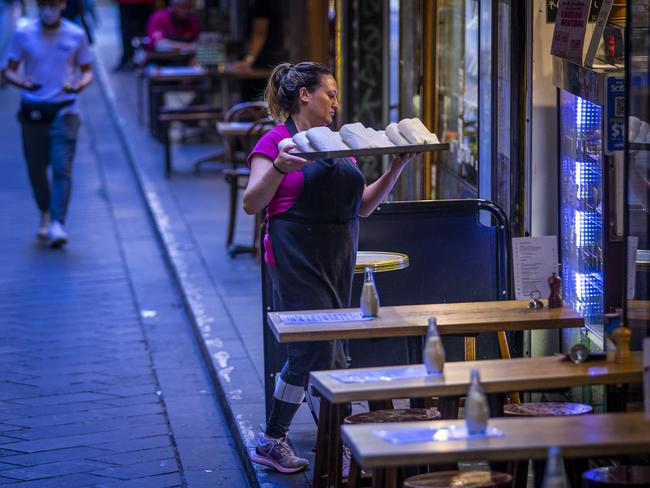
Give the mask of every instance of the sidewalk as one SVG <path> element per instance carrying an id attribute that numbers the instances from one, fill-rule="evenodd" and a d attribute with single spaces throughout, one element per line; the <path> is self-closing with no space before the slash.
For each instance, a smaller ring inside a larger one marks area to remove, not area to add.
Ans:
<path id="1" fill-rule="evenodd" d="M 38 219 L 26 175 L 15 112 L 18 102 L 17 89 L 0 90 L 0 148 L 0 224 L 3 228 L 0 255 L 0 485 L 35 488 L 74 487 L 245 487 L 247 482 L 224 416 L 218 403 L 192 331 L 141 194 L 96 81 L 81 98 L 82 126 L 74 171 L 73 191 L 67 228 L 71 240 L 64 250 L 52 250 L 35 240 Z"/>
<path id="2" fill-rule="evenodd" d="M 192 171 L 191 164 L 195 159 L 216 152 L 216 144 L 174 144 L 174 171 L 169 179 L 164 178 L 163 147 L 136 118 L 136 73 L 111 73 L 110 68 L 116 63 L 119 50 L 115 22 L 116 14 L 112 7 L 101 7 L 100 12 L 102 23 L 97 35 L 96 55 L 101 68 L 104 91 L 114 109 L 112 115 L 123 135 L 123 141 L 132 161 L 171 265 L 174 270 L 206 358 L 244 463 L 248 463 L 247 450 L 254 446 L 257 434 L 264 423 L 263 358 L 259 262 L 245 254 L 231 260 L 226 251 L 225 244 L 228 207 L 228 191 L 221 175 L 207 168 L 196 176 Z M 297 415 L 291 430 L 291 439 L 299 454 L 313 461 L 316 427 L 305 405 Z M 311 485 L 311 471 L 293 475 L 283 475 L 251 463 L 247 467 L 260 486 L 279 486 L 302 487 Z M 234 242 L 245 244 L 250 242 L 254 220 L 241 213 Z"/>

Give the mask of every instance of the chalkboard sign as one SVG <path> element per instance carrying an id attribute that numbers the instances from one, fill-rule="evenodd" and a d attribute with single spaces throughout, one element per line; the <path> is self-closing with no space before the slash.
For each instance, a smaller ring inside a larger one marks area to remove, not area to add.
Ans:
<path id="1" fill-rule="evenodd" d="M 346 102 L 344 108 L 347 122 L 360 122 L 369 127 L 381 129 L 386 125 L 383 94 L 384 90 L 384 37 L 384 15 L 385 3 L 374 0 L 352 0 L 348 4 L 346 27 L 349 34 L 344 60 L 347 65 Z M 381 160 L 376 157 L 359 158 L 359 164 L 367 179 L 373 181 L 381 175 Z"/>

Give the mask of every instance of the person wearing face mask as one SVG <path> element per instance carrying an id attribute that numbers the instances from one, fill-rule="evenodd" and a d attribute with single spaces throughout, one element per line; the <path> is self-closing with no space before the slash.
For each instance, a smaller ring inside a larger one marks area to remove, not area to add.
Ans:
<path id="1" fill-rule="evenodd" d="M 21 89 L 21 103 L 18 117 L 21 124 L 24 153 L 33 194 L 40 213 L 40 224 L 37 237 L 49 240 L 52 247 L 59 247 L 65 244 L 68 238 L 64 228 L 71 189 L 71 174 L 80 120 L 76 103 L 77 95 L 92 82 L 91 56 L 85 32 L 78 26 L 62 18 L 65 0 L 38 0 L 39 17 L 22 27 L 14 33 L 7 55 L 8 62 L 5 77 L 9 83 Z M 52 167 L 52 182 L 48 178 L 48 166 Z M 22 64 L 22 75 L 18 72 Z"/>
<path id="2" fill-rule="evenodd" d="M 193 53 L 196 49 L 196 42 L 201 31 L 201 26 L 199 21 L 193 12 L 193 4 L 192 0 L 171 0 L 169 7 L 160 10 L 153 14 L 149 20 L 147 26 L 147 35 L 150 40 L 150 46 L 155 51 L 176 51 L 180 53 Z"/>

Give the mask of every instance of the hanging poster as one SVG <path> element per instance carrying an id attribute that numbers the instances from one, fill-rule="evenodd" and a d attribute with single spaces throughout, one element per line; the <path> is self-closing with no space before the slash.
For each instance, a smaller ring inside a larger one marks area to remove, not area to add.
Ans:
<path id="1" fill-rule="evenodd" d="M 584 40 L 588 18 L 590 4 L 590 0 L 559 0 L 557 15 L 552 43 L 551 54 L 565 59 L 576 64 L 582 65 L 582 59 Z"/>

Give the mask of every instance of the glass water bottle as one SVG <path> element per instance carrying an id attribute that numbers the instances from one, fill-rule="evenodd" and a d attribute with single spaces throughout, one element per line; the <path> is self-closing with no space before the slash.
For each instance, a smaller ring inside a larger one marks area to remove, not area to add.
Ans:
<path id="1" fill-rule="evenodd" d="M 361 316 L 366 317 L 375 317 L 378 315 L 379 307 L 379 298 L 374 279 L 373 268 L 367 267 L 365 268 L 364 281 L 361 294 L 360 303 Z"/>
<path id="2" fill-rule="evenodd" d="M 568 488 L 568 486 L 563 467 L 563 463 L 560 447 L 550 447 L 548 450 L 547 460 L 542 487 L 543 488 Z"/>
<path id="3" fill-rule="evenodd" d="M 484 434 L 486 432 L 489 415 L 489 409 L 486 396 L 480 381 L 480 375 L 478 369 L 472 369 L 470 376 L 470 385 L 466 396 L 464 414 L 465 412 L 465 421 L 467 430 L 470 435 Z"/>
<path id="4" fill-rule="evenodd" d="M 437 328 L 437 322 L 436 317 L 429 317 L 428 322 L 428 329 L 423 354 L 423 360 L 427 374 L 442 374 L 443 372 L 445 360 L 445 352 L 441 337 Z"/>

